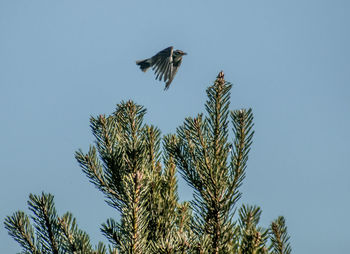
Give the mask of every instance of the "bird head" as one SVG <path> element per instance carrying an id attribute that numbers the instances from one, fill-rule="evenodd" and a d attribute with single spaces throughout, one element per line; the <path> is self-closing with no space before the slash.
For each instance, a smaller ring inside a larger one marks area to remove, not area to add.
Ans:
<path id="1" fill-rule="evenodd" d="M 187 53 L 186 53 L 181 50 L 175 50 L 174 52 L 175 54 L 180 56 L 187 55 Z"/>

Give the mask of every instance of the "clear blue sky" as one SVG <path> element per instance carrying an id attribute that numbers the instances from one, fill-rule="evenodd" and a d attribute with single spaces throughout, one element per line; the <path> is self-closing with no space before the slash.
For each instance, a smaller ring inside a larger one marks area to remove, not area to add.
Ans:
<path id="1" fill-rule="evenodd" d="M 204 111 L 205 90 L 212 82 L 220 70 L 224 70 L 226 79 L 233 83 L 231 108 L 252 107 L 255 117 L 255 135 L 244 184 L 242 202 L 260 206 L 263 211 L 261 223 L 264 227 L 280 214 L 286 217 L 294 253 L 343 253 L 348 252 L 350 196 L 349 137 L 350 123 L 350 32 L 350 1 L 323 0 L 179 1 L 156 1 L 76 0 L 54 1 L 0 0 L 0 208 L 0 253 L 14 253 L 20 251 L 19 245 L 8 235 L 2 225 L 4 217 L 19 209 L 28 212 L 26 203 L 29 193 L 49 192 L 55 195 L 57 209 L 60 215 L 69 210 L 77 217 L 79 226 L 89 233 L 95 245 L 99 240 L 108 241 L 100 234 L 99 227 L 108 217 L 116 216 L 116 212 L 104 203 L 102 194 L 90 184 L 74 159 L 74 152 L 81 147 L 85 152 L 93 141 L 89 126 L 89 116 L 113 112 L 116 104 L 123 100 L 132 99 L 148 109 L 146 121 L 159 127 L 164 135 L 174 131 L 186 117 Z M 151 72 L 142 73 L 135 64 L 135 60 L 148 57 L 170 45 L 187 52 L 182 65 L 169 90 L 164 92 L 162 83 L 155 81 Z M 183 182 L 180 182 L 180 195 L 182 199 L 191 199 Z"/>

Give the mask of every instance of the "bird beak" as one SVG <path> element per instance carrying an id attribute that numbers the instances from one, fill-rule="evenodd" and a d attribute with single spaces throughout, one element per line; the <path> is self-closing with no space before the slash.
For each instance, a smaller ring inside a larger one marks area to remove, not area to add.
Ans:
<path id="1" fill-rule="evenodd" d="M 183 52 L 183 55 L 187 55 L 187 53 Z"/>

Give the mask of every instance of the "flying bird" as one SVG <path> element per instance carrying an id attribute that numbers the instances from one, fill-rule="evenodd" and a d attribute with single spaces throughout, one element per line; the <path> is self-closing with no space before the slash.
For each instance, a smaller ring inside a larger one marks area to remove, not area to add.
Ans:
<path id="1" fill-rule="evenodd" d="M 154 71 L 156 76 L 156 81 L 157 79 L 160 81 L 163 79 L 166 84 L 164 90 L 168 89 L 176 73 L 182 62 L 182 56 L 188 54 L 180 50 L 173 50 L 173 47 L 171 46 L 159 52 L 152 57 L 147 59 L 136 61 L 136 64 L 139 65 L 141 70 L 145 73 L 151 66 Z"/>

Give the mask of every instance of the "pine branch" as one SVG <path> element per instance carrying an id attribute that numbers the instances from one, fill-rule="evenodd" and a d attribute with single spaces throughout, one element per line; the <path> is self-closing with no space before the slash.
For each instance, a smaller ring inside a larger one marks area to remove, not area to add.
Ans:
<path id="1" fill-rule="evenodd" d="M 233 133 L 235 137 L 232 148 L 230 145 L 231 154 L 230 171 L 231 175 L 230 180 L 230 188 L 227 194 L 229 199 L 234 203 L 238 201 L 241 196 L 241 194 L 238 189 L 241 185 L 245 177 L 245 170 L 247 166 L 248 156 L 254 133 L 252 129 L 254 125 L 253 122 L 253 115 L 251 109 L 246 110 L 242 109 L 240 110 L 235 110 L 231 112 L 231 120 L 233 124 Z"/>
<path id="2" fill-rule="evenodd" d="M 81 150 L 78 150 L 75 155 L 75 157 L 80 165 L 84 173 L 90 178 L 90 182 L 92 183 L 103 192 L 110 198 L 112 199 L 115 197 L 121 199 L 122 199 L 118 192 L 113 189 L 109 184 L 103 171 L 102 166 L 99 161 L 97 157 L 96 148 L 94 147 L 90 147 L 88 154 L 84 154 Z"/>
<path id="3" fill-rule="evenodd" d="M 271 230 L 270 237 L 271 243 L 270 247 L 271 251 L 272 254 L 290 254 L 291 252 L 291 247 L 289 242 L 290 238 L 290 237 L 287 232 L 287 228 L 285 224 L 285 220 L 283 216 L 281 216 L 271 223 Z"/>
<path id="4" fill-rule="evenodd" d="M 30 209 L 34 214 L 32 218 L 35 224 L 36 231 L 38 236 L 38 240 L 40 243 L 44 251 L 53 253 L 54 254 L 59 254 L 60 236 L 60 230 L 57 218 L 58 218 L 54 204 L 53 199 L 53 195 L 49 194 L 42 193 L 41 196 L 30 194 L 28 204 Z"/>
<path id="5" fill-rule="evenodd" d="M 160 161 L 161 154 L 160 151 L 160 142 L 161 138 L 160 137 L 161 133 L 160 133 L 159 129 L 153 126 L 147 126 L 147 124 L 144 128 L 145 133 L 144 133 L 146 149 L 145 149 L 149 159 L 149 163 L 151 166 L 151 172 L 157 173 L 159 174 L 161 170 Z"/>
<path id="6" fill-rule="evenodd" d="M 68 212 L 61 217 L 63 218 L 58 218 L 59 224 L 60 225 L 62 238 L 65 251 L 69 253 L 93 253 L 93 251 L 90 243 L 90 239 L 88 235 L 83 231 L 79 229 L 76 223 L 76 220 L 71 213 Z"/>
<path id="7" fill-rule="evenodd" d="M 91 253 L 94 254 L 107 254 L 107 249 L 105 245 L 101 242 L 99 242 L 97 246 L 96 245 L 96 249 Z M 111 250 L 110 253 L 113 254 L 118 254 L 116 250 L 115 251 Z"/>
<path id="8" fill-rule="evenodd" d="M 5 227 L 8 231 L 9 235 L 13 237 L 22 247 L 26 252 L 34 254 L 40 254 L 41 252 L 37 249 L 34 234 L 34 230 L 30 223 L 29 218 L 25 213 L 21 211 L 17 211 L 11 216 L 7 216 L 4 223 Z"/>
<path id="9" fill-rule="evenodd" d="M 122 238 L 121 233 L 122 229 L 121 231 L 120 225 L 113 219 L 111 218 L 106 221 L 107 222 L 102 224 L 101 231 L 113 245 L 117 246 L 120 249 L 123 244 L 121 238 Z"/>
<path id="10" fill-rule="evenodd" d="M 240 237 L 239 242 L 240 240 L 239 248 L 238 252 L 243 254 L 244 253 L 250 254 L 259 253 L 267 253 L 266 243 L 268 238 L 268 232 L 269 231 L 257 226 L 259 222 L 261 214 L 261 210 L 260 207 L 254 206 L 249 206 L 243 205 L 239 210 L 239 233 Z"/>

